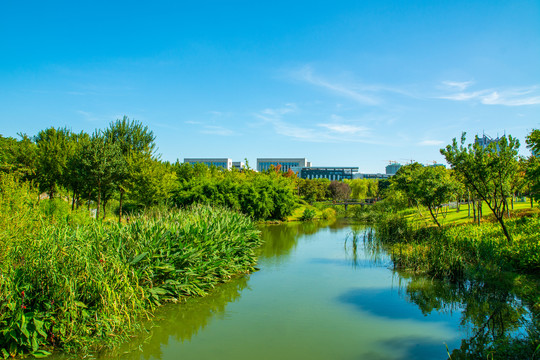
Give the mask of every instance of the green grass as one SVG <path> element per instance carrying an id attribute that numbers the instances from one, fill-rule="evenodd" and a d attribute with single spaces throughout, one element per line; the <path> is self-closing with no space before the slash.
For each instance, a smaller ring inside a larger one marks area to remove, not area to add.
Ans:
<path id="1" fill-rule="evenodd" d="M 256 261 L 255 249 L 260 245 L 259 233 L 252 221 L 242 214 L 225 209 L 206 206 L 195 206 L 188 209 L 143 214 L 132 218 L 128 225 L 86 219 L 82 224 L 75 218 L 62 216 L 52 217 L 51 212 L 44 214 L 43 203 L 38 207 L 28 185 L 7 181 L 0 184 L 0 262 L 0 359 L 30 353 L 36 356 L 44 356 L 53 349 L 68 351 L 95 350 L 103 346 L 112 346 L 128 339 L 140 326 L 142 319 L 149 318 L 155 308 L 164 302 L 181 300 L 185 296 L 203 296 L 218 284 L 227 281 L 234 275 L 252 272 Z"/>
<path id="2" fill-rule="evenodd" d="M 301 204 L 300 206 L 294 209 L 292 214 L 291 215 L 287 217 L 287 221 L 301 221 L 303 215 L 305 210 L 308 209 L 315 211 L 316 215 L 315 216 L 316 218 L 320 218 L 322 214 L 322 210 L 320 210 L 313 206 L 308 204 Z"/>
<path id="3" fill-rule="evenodd" d="M 470 218 L 468 215 L 468 210 L 467 205 L 461 205 L 459 213 L 456 209 L 448 209 L 446 216 L 440 215 L 438 217 L 439 222 L 443 225 L 453 225 L 468 224 L 473 222 L 473 213 L 472 208 Z M 427 226 L 435 226 L 434 222 L 427 209 L 423 209 L 419 212 L 415 209 L 409 209 L 405 211 L 405 217 L 410 223 Z M 511 214 L 518 216 L 521 213 L 538 213 L 539 211 L 538 207 L 531 209 L 529 201 L 523 202 L 514 202 L 514 210 L 511 210 Z M 486 204 L 483 204 L 482 208 L 483 214 L 483 220 L 488 220 L 492 216 L 492 212 Z"/>

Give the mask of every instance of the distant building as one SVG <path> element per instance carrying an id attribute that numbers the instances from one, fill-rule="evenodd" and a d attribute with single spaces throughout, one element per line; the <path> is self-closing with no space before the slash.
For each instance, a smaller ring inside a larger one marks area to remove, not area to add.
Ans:
<path id="1" fill-rule="evenodd" d="M 394 175 L 392 175 L 379 173 L 373 174 L 355 173 L 353 176 L 354 179 L 387 179 Z"/>
<path id="2" fill-rule="evenodd" d="M 305 167 L 300 169 L 299 177 L 306 179 L 319 179 L 324 178 L 333 181 L 335 180 L 338 181 L 345 179 L 353 179 L 353 173 L 358 172 L 358 167 Z"/>
<path id="3" fill-rule="evenodd" d="M 385 171 L 386 175 L 395 175 L 397 172 L 402 166 L 401 164 L 393 161 L 388 165 L 386 166 Z"/>
<path id="4" fill-rule="evenodd" d="M 240 161 L 233 161 L 232 164 L 232 168 L 239 170 L 243 170 L 245 167 L 245 163 Z"/>
<path id="5" fill-rule="evenodd" d="M 442 167 L 446 168 L 446 165 L 438 163 L 434 163 L 426 166 L 433 167 Z"/>
<path id="6" fill-rule="evenodd" d="M 228 158 L 185 158 L 183 163 L 195 164 L 200 163 L 205 165 L 209 167 L 214 166 L 223 168 L 230 171 L 233 165 L 232 160 Z"/>
<path id="7" fill-rule="evenodd" d="M 276 168 L 280 165 L 280 172 L 286 172 L 290 169 L 296 173 L 299 173 L 301 169 L 307 167 L 311 167 L 311 163 L 305 158 L 257 158 L 257 171 L 261 172 L 269 170 L 272 166 Z"/>
<path id="8" fill-rule="evenodd" d="M 477 135 L 475 138 L 475 143 L 480 145 L 481 147 L 485 149 L 487 147 L 492 143 L 498 143 L 501 137 L 493 138 L 488 135 L 484 134 L 480 137 Z M 498 144 L 497 146 L 497 151 L 498 149 Z"/>

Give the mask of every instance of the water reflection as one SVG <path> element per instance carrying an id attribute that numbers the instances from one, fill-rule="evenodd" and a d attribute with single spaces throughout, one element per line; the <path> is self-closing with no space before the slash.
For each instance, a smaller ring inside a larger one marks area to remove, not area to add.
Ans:
<path id="1" fill-rule="evenodd" d="M 323 228 L 327 228 L 332 232 L 336 232 L 348 226 L 347 221 L 335 220 L 321 221 L 295 222 L 278 224 L 262 225 L 259 227 L 262 229 L 261 236 L 263 240 L 263 244 L 260 249 L 259 255 L 261 258 L 272 259 L 278 264 L 287 260 L 287 256 L 295 249 L 298 239 L 303 236 L 315 234 Z"/>
<path id="2" fill-rule="evenodd" d="M 400 272 L 400 277 L 408 279 L 403 295 L 407 301 L 415 304 L 423 315 L 439 313 L 460 311 L 461 324 L 466 330 L 467 335 L 461 342 L 460 348 L 454 349 L 451 354 L 451 359 L 467 359 L 484 357 L 488 354 L 492 354 L 494 358 L 509 359 L 533 358 L 536 347 L 539 343 L 539 313 L 537 307 L 538 285 L 535 280 L 508 274 L 457 283 L 430 280 L 422 277 Z M 528 294 L 527 289 L 534 289 Z"/>
<path id="3" fill-rule="evenodd" d="M 99 354 L 99 359 L 114 359 L 118 358 L 127 359 L 161 359 L 163 346 L 173 342 L 180 342 L 189 341 L 206 327 L 213 319 L 222 317 L 228 304 L 239 299 L 242 291 L 248 287 L 249 274 L 217 287 L 206 296 L 201 298 L 191 298 L 182 303 L 169 305 L 159 308 L 152 323 L 149 323 L 150 329 L 148 333 L 141 334 L 131 342 L 118 349 Z"/>
<path id="4" fill-rule="evenodd" d="M 297 223 L 261 226 L 264 244 L 259 250 L 261 271 L 218 286 L 205 298 L 193 298 L 181 304 L 167 306 L 159 310 L 150 330 L 116 351 L 98 354 L 101 359 L 123 358 L 128 359 L 220 358 L 225 359 L 355 359 L 435 359 L 446 358 L 445 342 L 449 344 L 453 359 L 485 357 L 485 347 L 512 343 L 511 338 L 534 339 L 525 329 L 538 321 L 538 307 L 534 309 L 534 300 L 538 298 L 538 284 L 524 286 L 524 280 L 513 278 L 482 279 L 474 282 L 454 283 L 438 281 L 400 271 L 393 271 L 388 255 L 374 242 L 367 228 L 336 221 Z M 499 347 L 496 354 L 509 355 Z M 535 358 L 529 351 L 523 358 Z"/>

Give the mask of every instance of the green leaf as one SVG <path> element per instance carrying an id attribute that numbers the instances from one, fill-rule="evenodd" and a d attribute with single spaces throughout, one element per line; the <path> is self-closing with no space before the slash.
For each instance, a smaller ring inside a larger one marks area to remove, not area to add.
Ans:
<path id="1" fill-rule="evenodd" d="M 79 301 L 74 301 L 74 304 L 79 307 L 86 308 L 87 308 L 87 305 Z"/>
<path id="2" fill-rule="evenodd" d="M 53 354 L 49 352 L 44 350 L 38 350 L 36 351 L 35 351 L 31 354 L 36 358 L 44 358 L 49 356 Z"/>
<path id="3" fill-rule="evenodd" d="M 136 264 L 146 257 L 148 254 L 148 252 L 144 252 L 144 253 L 138 255 L 134 257 L 130 263 L 131 265 L 135 265 Z"/>
<path id="4" fill-rule="evenodd" d="M 162 288 L 158 287 L 154 287 L 154 288 L 149 289 L 150 293 L 152 293 L 154 295 L 164 295 L 168 294 L 168 291 Z"/>
<path id="5" fill-rule="evenodd" d="M 43 329 L 44 322 L 36 319 L 35 317 L 33 320 L 37 332 L 42 336 L 46 338 L 47 336 Z"/>

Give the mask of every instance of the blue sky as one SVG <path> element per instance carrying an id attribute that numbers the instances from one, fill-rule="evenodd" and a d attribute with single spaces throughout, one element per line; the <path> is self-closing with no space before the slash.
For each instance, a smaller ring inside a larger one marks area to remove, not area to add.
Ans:
<path id="1" fill-rule="evenodd" d="M 106 128 L 110 122 L 125 115 L 144 123 L 154 132 L 162 159 L 173 161 L 187 157 L 229 157 L 235 160 L 248 159 L 253 166 L 257 157 L 306 157 L 316 166 L 358 166 L 362 172 L 383 172 L 389 161 L 444 162 L 438 150 L 466 130 L 471 140 L 475 134 L 510 134 L 520 139 L 524 156 L 529 154 L 523 141 L 529 130 L 540 127 L 540 1 L 356 1 L 276 1 L 76 2 L 27 2 L 4 1 L 0 7 L 0 135 L 13 136 L 20 132 L 35 135 L 41 128 L 66 126 L 77 132 Z"/>

